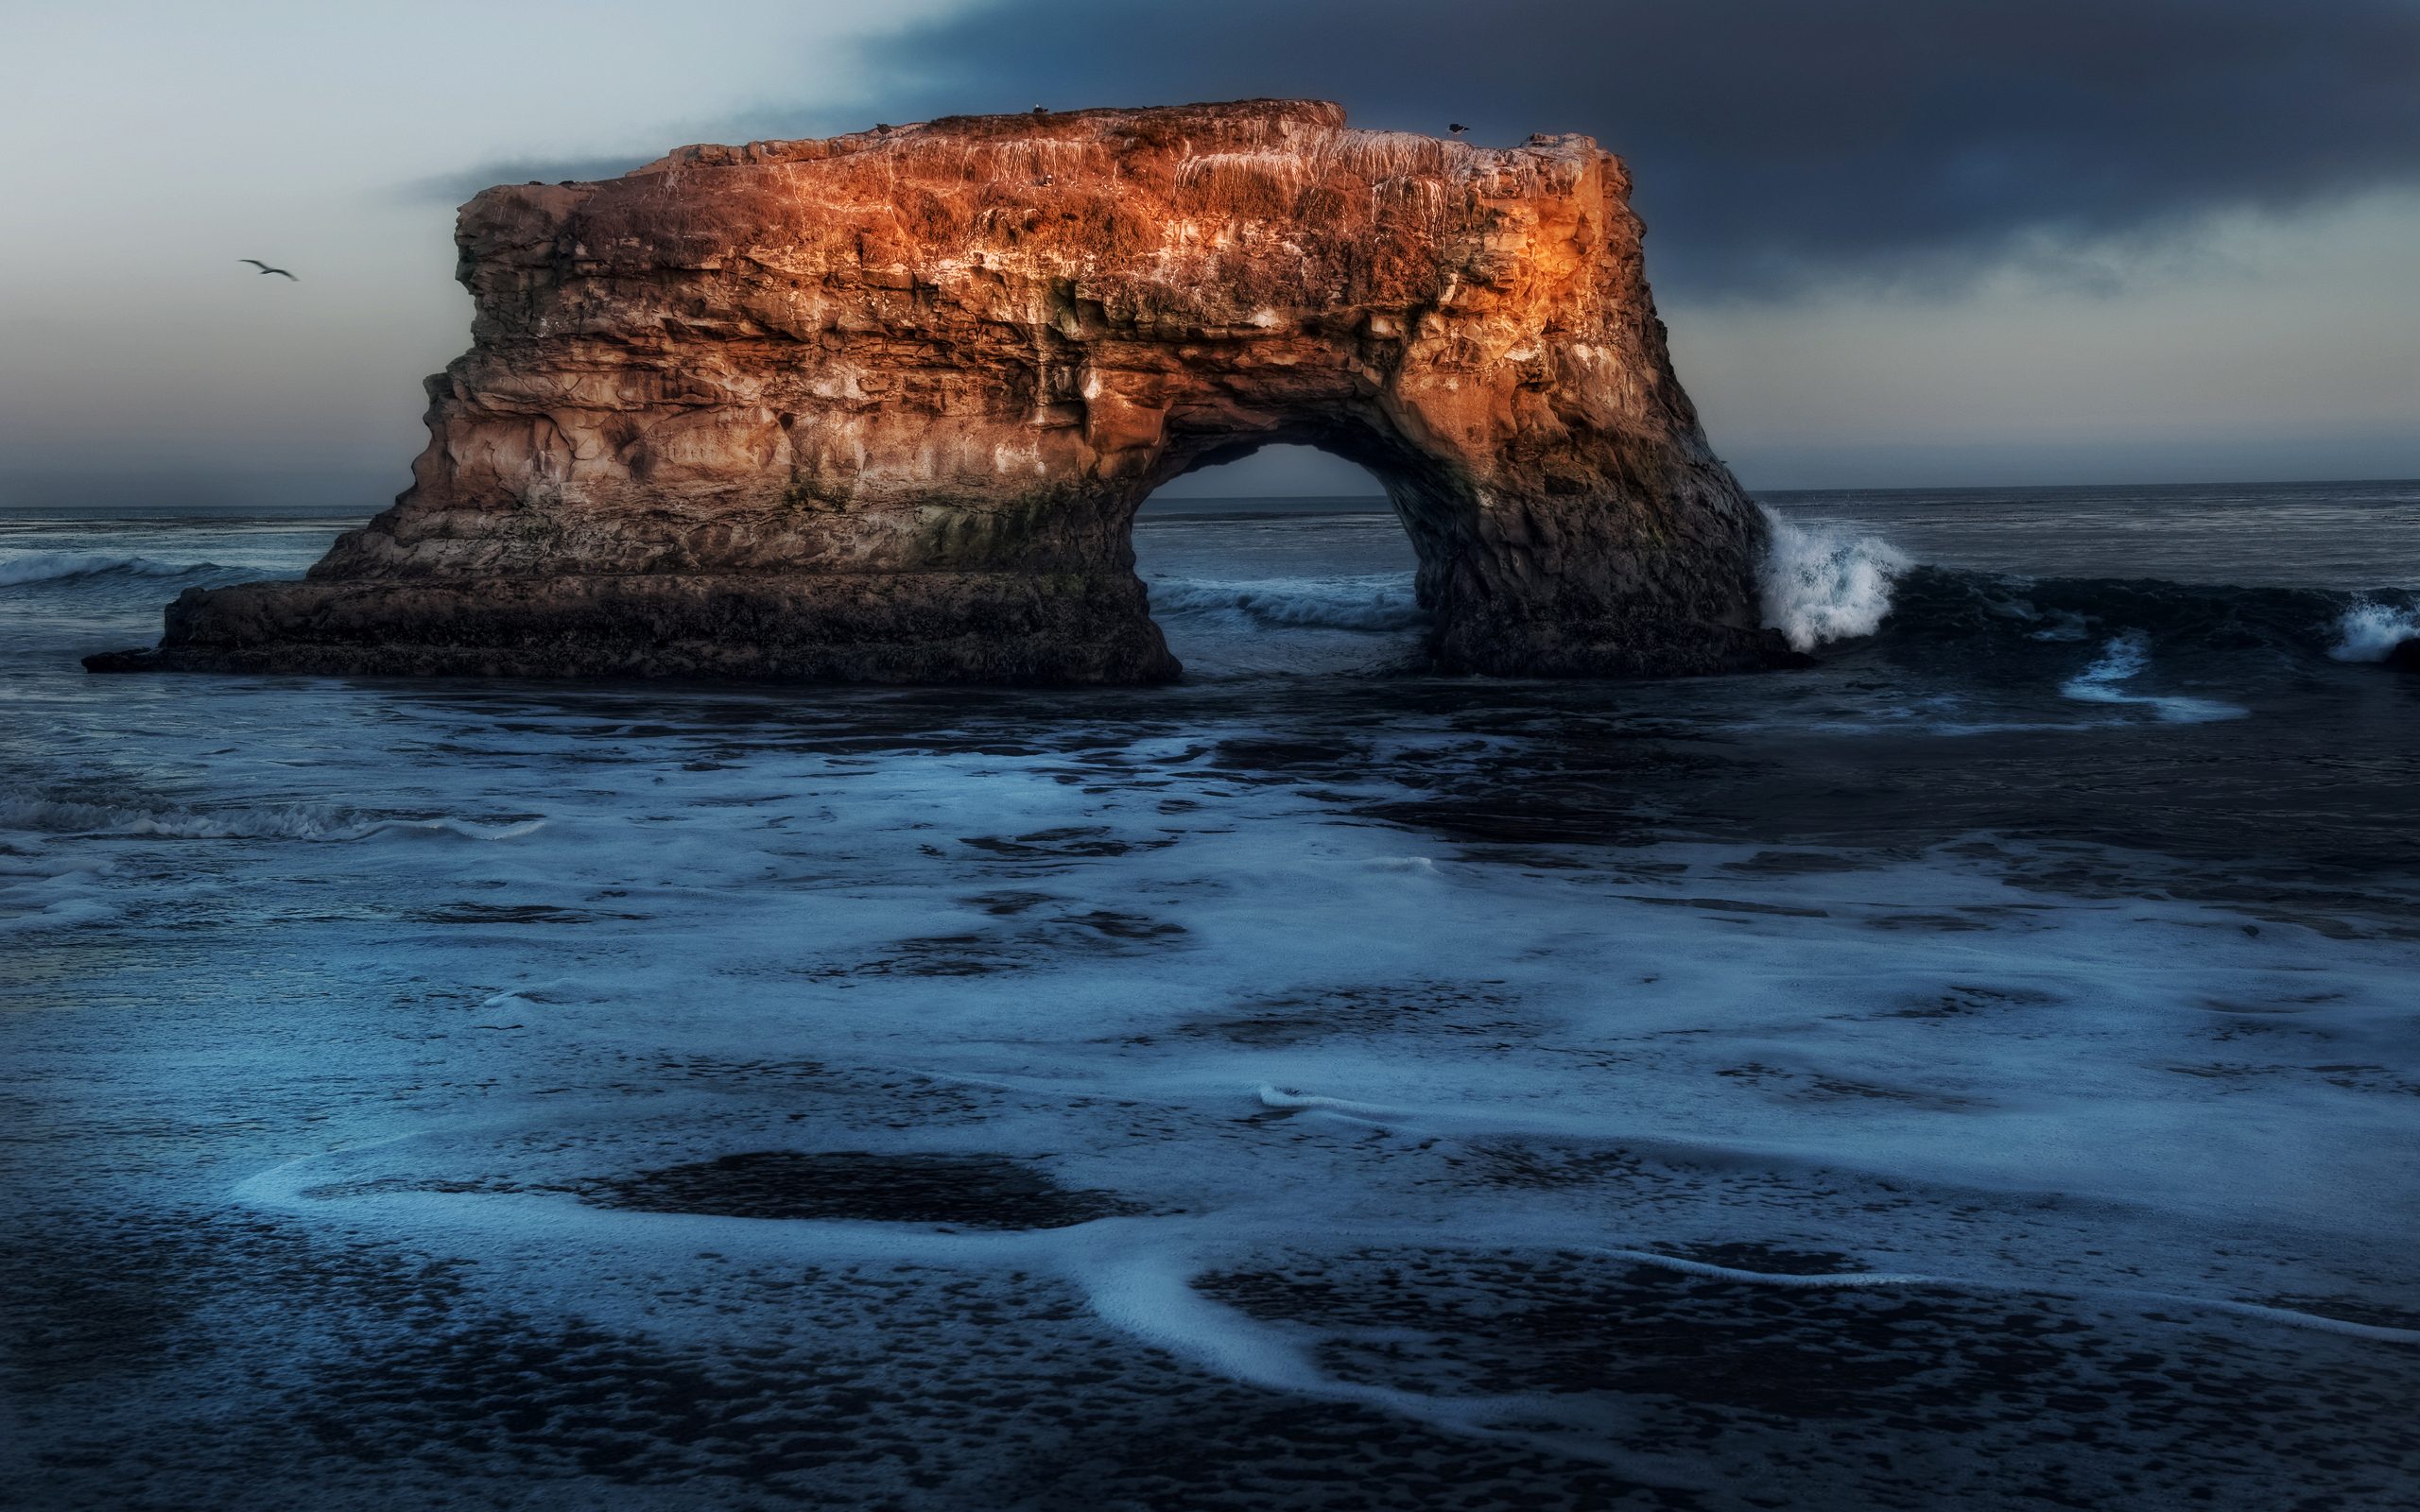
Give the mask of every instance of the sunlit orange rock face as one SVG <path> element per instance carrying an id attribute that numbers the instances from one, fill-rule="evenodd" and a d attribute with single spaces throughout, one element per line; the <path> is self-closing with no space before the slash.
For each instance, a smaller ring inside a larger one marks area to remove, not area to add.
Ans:
<path id="1" fill-rule="evenodd" d="M 1435 670 L 1554 676 L 1700 673 L 1769 661 L 1752 583 L 1762 521 L 1708 447 L 1670 367 L 1645 280 L 1624 165 L 1583 136 L 1538 137 L 1510 150 L 1346 127 L 1340 107 L 1304 100 L 947 119 L 822 140 L 687 147 L 615 181 L 491 188 L 461 211 L 459 275 L 477 301 L 472 351 L 429 382 L 431 442 L 398 505 L 340 541 L 305 581 L 187 593 L 151 665 L 285 671 L 755 677 L 907 681 L 1132 683 L 1175 676 L 1128 543 L 1134 508 L 1162 483 L 1271 443 L 1308 443 L 1365 466 L 1387 489 L 1417 549 Z"/>

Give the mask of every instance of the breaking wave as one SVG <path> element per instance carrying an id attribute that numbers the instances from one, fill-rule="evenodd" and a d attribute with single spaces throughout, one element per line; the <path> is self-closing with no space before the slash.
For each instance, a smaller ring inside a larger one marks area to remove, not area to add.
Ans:
<path id="1" fill-rule="evenodd" d="M 1803 527 L 1767 510 L 1770 542 L 1759 578 L 1766 627 L 1782 630 L 1791 648 L 1805 653 L 1822 643 L 1873 635 L 1892 610 L 1894 581 L 1913 565 L 1910 558 L 1877 536 L 1851 533 L 1833 526 Z"/>
<path id="2" fill-rule="evenodd" d="M 1164 578 L 1150 584 L 1154 613 L 1234 613 L 1266 628 L 1326 628 L 1379 632 L 1408 629 L 1426 624 L 1431 616 L 1417 605 L 1407 582 L 1397 574 L 1363 578 L 1334 578 L 1322 583 L 1197 583 Z"/>
<path id="3" fill-rule="evenodd" d="M 70 552 L 24 552 L 0 555 L 0 587 L 113 573 L 135 576 L 162 577 L 227 570 L 217 564 L 171 562 L 137 556 Z"/>
<path id="4" fill-rule="evenodd" d="M 2410 606 L 2398 607 L 2362 597 L 2345 608 L 2335 622 L 2338 637 L 2328 653 L 2332 659 L 2346 662 L 2382 662 L 2400 642 L 2420 637 L 2420 614 Z"/>
<path id="5" fill-rule="evenodd" d="M 1882 640 L 1900 653 L 1922 658 L 1929 650 L 1958 657 L 1967 669 L 1981 676 L 2040 665 L 2043 657 L 2071 661 L 2079 644 L 2103 643 L 2098 685 L 2125 680 L 2120 669 L 2135 656 L 2183 654 L 2263 658 L 2275 666 L 2313 660 L 2380 661 L 2399 639 L 2420 634 L 2420 595 L 2393 590 L 2368 593 L 2305 588 L 2254 588 L 2151 579 L 2025 578 L 2000 574 L 1917 566 L 1896 578 L 1893 609 L 1882 629 Z"/>

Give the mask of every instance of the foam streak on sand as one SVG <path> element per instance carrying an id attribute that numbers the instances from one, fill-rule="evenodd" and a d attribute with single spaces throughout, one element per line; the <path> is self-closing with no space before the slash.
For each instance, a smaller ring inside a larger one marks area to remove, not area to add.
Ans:
<path id="1" fill-rule="evenodd" d="M 2375 1326 L 2283 1308 L 2118 1287 L 2077 1287 L 1969 1280 L 1959 1278 L 1891 1273 L 1827 1273 L 1808 1274 L 1756 1272 L 1705 1263 L 1657 1252 L 1609 1248 L 1601 1253 L 1689 1275 L 1771 1286 L 1802 1289 L 1842 1287 L 1933 1287 L 1975 1291 L 1996 1291 L 2048 1296 L 2091 1296 L 2237 1315 L 2384 1342 L 2420 1345 L 2420 1330 Z"/>

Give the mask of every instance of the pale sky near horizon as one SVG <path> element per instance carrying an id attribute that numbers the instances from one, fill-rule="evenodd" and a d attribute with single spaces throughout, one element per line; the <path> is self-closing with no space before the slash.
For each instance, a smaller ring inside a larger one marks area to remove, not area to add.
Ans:
<path id="1" fill-rule="evenodd" d="M 346 509 L 383 503 L 424 441 L 419 382 L 466 346 L 469 303 L 453 280 L 449 184 L 524 165 L 636 163 L 682 143 L 856 129 L 932 93 L 905 33 L 984 9 L 962 0 L 907 0 L 888 7 L 740 0 L 680 17 L 626 0 L 326 8 L 277 0 L 233 0 L 209 9 L 146 2 L 10 10 L 16 85 L 0 104 L 13 147 L 6 180 L 13 232 L 0 248 L 0 504 L 203 480 L 237 494 L 317 490 Z M 2420 192 L 2388 183 L 2287 212 L 2230 211 L 2146 241 L 2105 240 L 2100 277 L 2006 258 L 1979 276 L 1914 288 L 1868 275 L 1776 289 L 1693 287 L 1649 245 L 1679 365 L 1716 444 L 1752 489 L 2420 476 Z M 1185 481 L 1191 493 L 1364 491 L 1353 470 L 1313 457 L 1276 456 Z M 1138 102 L 1115 84 L 1058 106 Z M 294 268 L 302 282 L 256 276 L 245 256 Z M 1229 96 L 1281 92 L 1244 72 Z M 1406 124 L 1357 107 L 1363 125 Z"/>

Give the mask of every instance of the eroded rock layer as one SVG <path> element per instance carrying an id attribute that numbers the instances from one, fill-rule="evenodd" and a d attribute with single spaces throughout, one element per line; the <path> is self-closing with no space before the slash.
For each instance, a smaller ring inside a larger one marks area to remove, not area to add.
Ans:
<path id="1" fill-rule="evenodd" d="M 1128 544 L 1132 511 L 1161 483 L 1273 442 L 1309 443 L 1363 465 L 1385 485 L 1415 543 L 1435 667 L 1515 676 L 1713 672 L 1768 660 L 1753 588 L 1762 521 L 1709 449 L 1667 359 L 1620 162 L 1583 136 L 1540 137 L 1512 149 L 1346 128 L 1340 108 L 1315 101 L 947 119 L 830 139 L 685 148 L 615 181 L 491 188 L 461 211 L 459 275 L 476 299 L 473 350 L 429 382 L 431 442 L 398 505 L 341 540 L 304 581 L 190 592 L 171 607 L 161 650 L 113 664 L 271 671 L 756 677 L 987 682 L 1144 682 L 1174 675 Z"/>

